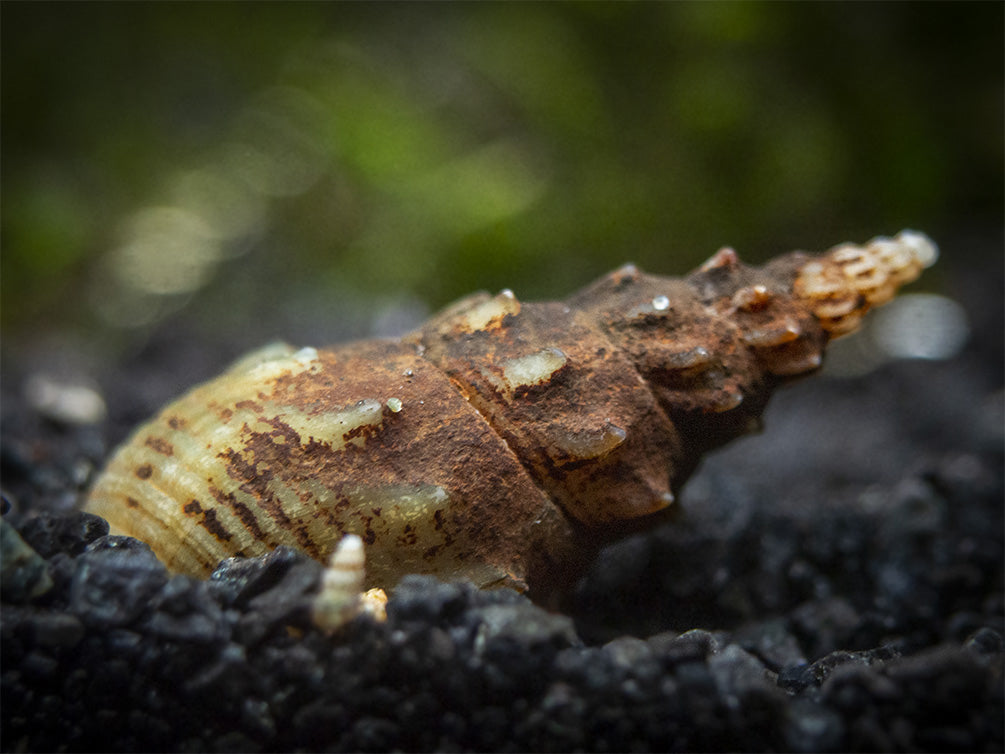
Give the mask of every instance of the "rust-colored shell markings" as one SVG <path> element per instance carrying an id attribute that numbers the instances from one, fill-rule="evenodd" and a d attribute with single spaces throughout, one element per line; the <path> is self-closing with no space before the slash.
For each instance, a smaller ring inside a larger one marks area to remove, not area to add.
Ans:
<path id="1" fill-rule="evenodd" d="M 510 292 L 474 295 L 448 308 L 404 338 L 351 343 L 326 350 L 274 346 L 250 355 L 216 379 L 185 394 L 144 425 L 117 451 L 89 497 L 87 509 L 106 518 L 115 530 L 147 541 L 171 570 L 204 576 L 227 556 L 261 554 L 287 544 L 325 561 L 345 533 L 359 535 L 366 551 L 368 586 L 393 586 L 404 573 L 421 572 L 471 580 L 480 586 L 508 585 L 543 595 L 569 581 L 597 543 L 662 520 L 704 452 L 752 429 L 775 385 L 818 368 L 827 340 L 855 330 L 867 309 L 885 301 L 935 259 L 935 246 L 922 234 L 906 231 L 893 238 L 877 238 L 862 246 L 841 245 L 819 256 L 791 252 L 760 268 L 748 267 L 727 247 L 684 278 L 658 277 L 626 265 L 562 302 L 523 303 Z"/>

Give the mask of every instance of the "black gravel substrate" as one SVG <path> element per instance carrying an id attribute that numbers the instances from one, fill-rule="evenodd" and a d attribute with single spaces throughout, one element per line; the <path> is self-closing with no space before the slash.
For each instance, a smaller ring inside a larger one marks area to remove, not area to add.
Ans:
<path id="1" fill-rule="evenodd" d="M 815 378 L 775 396 L 763 435 L 743 440 L 710 458 L 686 491 L 681 522 L 621 542 L 605 550 L 560 613 L 547 612 L 520 595 L 410 576 L 393 592 L 386 624 L 361 617 L 333 638 L 311 627 L 308 607 L 321 567 L 290 550 L 220 569 L 206 583 L 168 574 L 143 543 L 109 535 L 103 520 L 74 511 L 78 496 L 107 450 L 95 427 L 73 428 L 39 416 L 4 382 L 3 460 L 5 502 L 2 639 L 2 750 L 6 751 L 568 751 L 1003 751 L 1003 490 L 1001 343 L 978 335 L 964 354 L 950 362 L 898 362 L 854 379 Z M 19 561 L 15 530 L 31 549 Z"/>

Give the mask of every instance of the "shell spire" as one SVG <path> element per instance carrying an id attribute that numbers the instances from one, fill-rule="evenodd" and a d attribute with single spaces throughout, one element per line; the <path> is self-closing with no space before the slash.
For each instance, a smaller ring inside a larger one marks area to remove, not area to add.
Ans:
<path id="1" fill-rule="evenodd" d="M 832 339 L 857 330 L 863 316 L 871 307 L 891 300 L 899 287 L 916 279 L 924 269 L 934 264 L 938 255 L 937 245 L 921 232 L 905 230 L 892 238 L 877 237 L 863 245 L 840 244 L 802 266 L 793 284 L 793 294 L 806 304 Z"/>

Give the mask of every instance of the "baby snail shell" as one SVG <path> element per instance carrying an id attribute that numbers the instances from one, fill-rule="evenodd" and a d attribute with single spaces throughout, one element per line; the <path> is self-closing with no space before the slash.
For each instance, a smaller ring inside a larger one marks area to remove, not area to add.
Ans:
<path id="1" fill-rule="evenodd" d="M 468 579 L 480 587 L 511 586 L 542 600 L 569 586 L 603 542 L 665 520 L 682 485 L 705 452 L 752 429 L 775 385 L 818 368 L 827 340 L 855 330 L 869 307 L 888 301 L 900 286 L 915 279 L 936 258 L 936 246 L 921 233 L 907 231 L 858 246 L 843 243 L 818 256 L 793 251 L 759 268 L 745 265 L 726 247 L 684 278 L 659 277 L 627 264 L 561 302 L 522 303 L 509 291 L 465 297 L 402 338 L 351 343 L 324 350 L 272 346 L 245 357 L 219 377 L 181 396 L 141 427 L 117 450 L 89 496 L 86 509 L 107 519 L 115 531 L 145 540 L 171 570 L 205 576 L 229 556 L 255 556 L 285 544 L 326 562 L 345 535 L 354 535 L 331 560 L 319 622 L 337 625 L 344 600 L 364 587 L 391 587 L 408 572 Z"/>

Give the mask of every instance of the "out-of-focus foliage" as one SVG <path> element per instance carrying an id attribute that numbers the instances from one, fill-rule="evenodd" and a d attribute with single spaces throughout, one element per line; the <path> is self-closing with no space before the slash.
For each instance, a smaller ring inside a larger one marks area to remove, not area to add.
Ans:
<path id="1" fill-rule="evenodd" d="M 6 332 L 47 327 L 132 336 L 183 306 L 197 306 L 213 327 L 240 329 L 252 343 L 284 334 L 284 322 L 380 309 L 380 301 L 435 307 L 474 289 L 512 287 L 522 298 L 556 298 L 626 260 L 656 272 L 681 273 L 725 243 L 755 262 L 792 247 L 816 248 L 915 226 L 932 233 L 972 225 L 1002 224 L 1002 4 L 680 3 L 449 4 L 4 4 L 2 11 L 3 326 Z"/>

